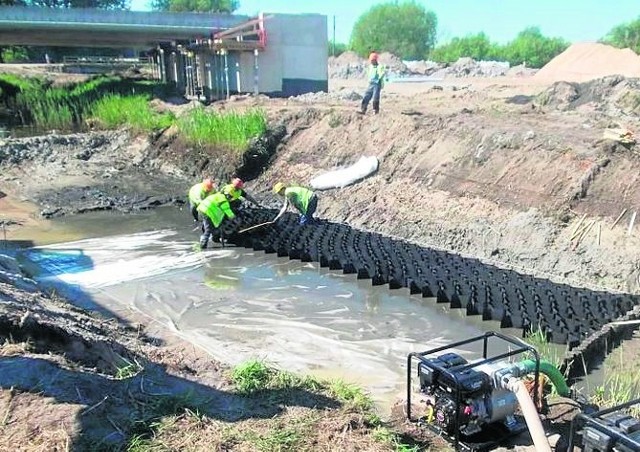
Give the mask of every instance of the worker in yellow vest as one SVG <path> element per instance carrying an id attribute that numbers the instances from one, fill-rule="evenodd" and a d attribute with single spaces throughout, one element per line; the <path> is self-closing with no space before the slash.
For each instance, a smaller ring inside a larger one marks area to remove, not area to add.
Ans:
<path id="1" fill-rule="evenodd" d="M 248 193 L 244 189 L 244 182 L 239 178 L 233 178 L 231 183 L 227 184 L 223 187 L 221 191 L 228 199 L 232 209 L 237 209 L 240 205 L 245 199 L 249 201 L 258 207 L 262 206 Z"/>
<path id="2" fill-rule="evenodd" d="M 367 108 L 369 103 L 373 98 L 372 106 L 375 114 L 379 114 L 380 97 L 381 91 L 384 85 L 384 80 L 386 75 L 384 66 L 379 64 L 379 57 L 376 52 L 372 52 L 369 57 L 369 61 L 370 63 L 368 71 L 368 78 L 369 84 L 362 100 L 361 107 L 359 113 L 366 114 Z"/>
<path id="3" fill-rule="evenodd" d="M 273 189 L 274 193 L 284 197 L 284 204 L 279 213 L 273 221 L 277 221 L 285 212 L 291 203 L 300 213 L 300 217 L 299 221 L 301 225 L 315 223 L 313 216 L 317 207 L 318 200 L 316 194 L 311 190 L 307 188 L 299 186 L 286 186 L 281 182 L 279 182 L 274 185 Z"/>
<path id="4" fill-rule="evenodd" d="M 200 239 L 200 249 L 207 249 L 209 239 L 217 229 L 219 231 L 221 244 L 224 248 L 224 234 L 221 226 L 225 218 L 231 219 L 236 218 L 225 195 L 218 192 L 210 195 L 200 202 L 197 209 L 203 216 L 203 233 Z"/>
<path id="5" fill-rule="evenodd" d="M 212 179 L 206 178 L 200 183 L 193 185 L 190 189 L 188 193 L 188 198 L 190 206 L 190 210 L 195 222 L 199 221 L 197 207 L 206 197 L 214 192 L 214 185 Z"/>

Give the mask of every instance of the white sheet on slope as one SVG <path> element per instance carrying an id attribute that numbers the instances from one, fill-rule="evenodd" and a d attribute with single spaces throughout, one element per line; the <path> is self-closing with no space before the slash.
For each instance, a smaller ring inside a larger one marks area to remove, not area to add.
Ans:
<path id="1" fill-rule="evenodd" d="M 333 170 L 322 174 L 311 179 L 310 184 L 312 188 L 320 190 L 334 188 L 341 188 L 352 184 L 362 179 L 375 172 L 378 168 L 379 163 L 377 157 L 373 156 L 369 157 L 362 156 L 357 162 L 350 166 Z"/>

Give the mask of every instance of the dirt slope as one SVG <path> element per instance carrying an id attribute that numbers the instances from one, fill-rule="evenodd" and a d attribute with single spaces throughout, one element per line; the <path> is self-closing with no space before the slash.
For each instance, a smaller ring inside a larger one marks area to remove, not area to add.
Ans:
<path id="1" fill-rule="evenodd" d="M 354 163 L 361 155 L 376 155 L 381 161 L 378 174 L 354 186 L 322 193 L 318 214 L 333 220 L 345 221 L 355 226 L 411 239 L 422 244 L 440 247 L 518 268 L 528 273 L 568 280 L 574 284 L 603 286 L 614 289 L 634 291 L 638 289 L 638 252 L 640 245 L 638 234 L 626 235 L 627 216 L 613 230 L 609 227 L 625 206 L 632 212 L 640 203 L 640 186 L 634 182 L 640 166 L 640 160 L 634 151 L 601 139 L 603 130 L 615 120 L 601 112 L 572 110 L 563 112 L 533 104 L 533 97 L 504 95 L 498 87 L 487 90 L 467 88 L 421 92 L 411 97 L 391 96 L 383 100 L 383 113 L 378 116 L 361 116 L 355 113 L 356 103 L 343 102 L 329 106 L 318 105 L 310 108 L 290 102 L 277 108 L 273 104 L 264 105 L 288 126 L 289 136 L 270 169 L 253 186 L 264 191 L 278 180 L 306 183 L 315 175 L 338 166 Z M 585 213 L 585 224 L 596 221 L 577 247 L 570 239 L 574 228 Z"/>

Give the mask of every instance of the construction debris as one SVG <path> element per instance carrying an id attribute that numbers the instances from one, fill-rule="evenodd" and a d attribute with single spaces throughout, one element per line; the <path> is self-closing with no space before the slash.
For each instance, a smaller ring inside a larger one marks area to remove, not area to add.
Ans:
<path id="1" fill-rule="evenodd" d="M 630 220 L 629 226 L 628 229 L 628 233 L 629 237 L 631 235 L 637 212 L 635 211 L 634 211 Z"/>
<path id="2" fill-rule="evenodd" d="M 288 97 L 292 100 L 305 103 L 314 103 L 338 101 L 358 101 L 362 99 L 362 95 L 352 90 L 346 89 L 341 89 L 343 90 L 328 93 L 324 92 L 306 93 L 301 95 Z"/>
<path id="3" fill-rule="evenodd" d="M 626 213 L 628 209 L 626 208 L 624 208 L 622 212 L 620 214 L 616 219 L 612 225 L 611 228 L 612 229 L 615 227 L 625 214 Z"/>
<path id="4" fill-rule="evenodd" d="M 538 71 L 521 65 L 512 68 L 508 62 L 490 61 L 477 61 L 471 58 L 464 57 L 449 65 L 426 60 L 404 61 L 391 53 L 385 52 L 380 55 L 380 63 L 386 67 L 388 78 L 393 79 L 399 79 L 421 77 L 429 77 L 435 79 L 470 77 L 489 77 L 510 76 L 519 77 L 533 75 Z M 354 52 L 348 51 L 336 57 L 328 57 L 329 79 L 366 79 L 368 64 L 367 60 L 361 57 Z"/>
<path id="5" fill-rule="evenodd" d="M 635 144 L 636 142 L 635 137 L 633 132 L 625 128 L 612 128 L 610 129 L 606 129 L 603 133 L 603 138 L 615 141 L 624 144 Z"/>

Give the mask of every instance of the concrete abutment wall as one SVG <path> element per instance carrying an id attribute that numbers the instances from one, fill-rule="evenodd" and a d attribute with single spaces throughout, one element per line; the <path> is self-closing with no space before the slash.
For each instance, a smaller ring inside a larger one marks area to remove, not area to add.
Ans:
<path id="1" fill-rule="evenodd" d="M 166 61 L 164 70 L 168 81 L 191 97 L 199 96 L 209 100 L 224 98 L 231 94 L 242 93 L 261 93 L 276 97 L 286 97 L 311 92 L 328 91 L 328 40 L 326 16 L 314 14 L 302 15 L 276 14 L 265 14 L 265 25 L 267 36 L 267 43 L 265 49 L 240 51 L 232 50 L 217 51 L 201 47 L 193 51 L 181 50 L 177 48 L 165 48 Z"/>

